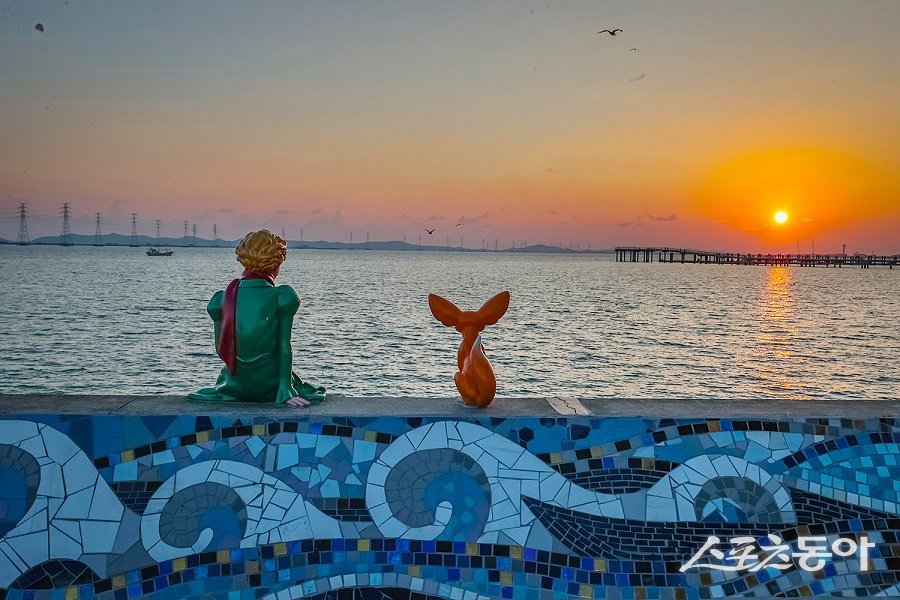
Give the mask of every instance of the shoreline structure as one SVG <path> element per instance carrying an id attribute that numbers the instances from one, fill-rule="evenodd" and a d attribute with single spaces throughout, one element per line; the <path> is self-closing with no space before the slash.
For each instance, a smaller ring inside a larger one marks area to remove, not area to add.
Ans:
<path id="1" fill-rule="evenodd" d="M 0 600 L 95 600 L 199 598 L 230 600 L 317 598 L 404 600 L 545 600 L 654 598 L 660 600 L 733 597 L 897 597 L 900 592 L 900 493 L 895 486 L 900 454 L 900 401 L 662 400 L 548 398 L 498 399 L 485 409 L 473 409 L 454 399 L 333 397 L 318 406 L 293 410 L 267 405 L 189 402 L 178 396 L 0 395 L 0 465 L 6 482 L 0 489 Z M 747 548 L 737 566 L 723 561 L 726 550 Z M 761 570 L 769 559 L 778 559 L 778 568 Z"/>
<path id="2" fill-rule="evenodd" d="M 462 246 L 415 244 L 397 240 L 387 241 L 355 242 L 338 242 L 322 240 L 310 241 L 286 240 L 289 250 L 313 249 L 325 250 L 431 251 L 498 252 L 556 253 L 577 254 L 612 254 L 612 248 L 597 249 L 573 248 L 560 245 L 536 244 L 528 245 L 523 239 L 524 246 L 500 247 L 495 244 L 485 244 L 481 247 L 466 247 Z M 97 244 L 93 236 L 81 235 L 71 235 L 71 241 L 64 243 L 61 236 L 46 236 L 24 243 L 20 243 L 0 238 L 0 245 L 36 246 L 155 247 L 180 248 L 235 248 L 240 240 L 211 240 L 200 238 L 152 238 L 148 236 L 138 236 L 135 242 L 131 237 L 117 234 L 106 234 L 102 243 Z"/>
<path id="3" fill-rule="evenodd" d="M 790 266 L 813 267 L 819 266 L 839 268 L 845 266 L 857 266 L 868 269 L 872 266 L 887 266 L 890 270 L 895 266 L 900 266 L 900 254 L 884 255 L 857 253 L 850 254 L 844 253 L 835 254 L 817 253 L 745 253 L 723 252 L 667 247 L 639 247 L 626 246 L 615 248 L 616 262 L 623 262 L 700 264 Z"/>
<path id="4" fill-rule="evenodd" d="M 615 262 L 754 265 L 777 266 L 827 267 L 858 266 L 865 269 L 874 266 L 900 267 L 900 254 L 848 253 L 749 253 L 729 252 L 661 246 L 623 246 L 596 249 L 547 244 L 523 245 L 502 248 L 485 243 L 480 247 L 416 244 L 398 240 L 363 242 L 305 241 L 287 240 L 288 248 L 294 250 L 446 251 L 461 252 L 491 252 L 549 254 L 575 254 L 588 255 L 615 254 Z M 138 235 L 136 244 L 129 235 L 107 234 L 99 245 L 91 235 L 73 235 L 70 243 L 64 243 L 61 236 L 45 236 L 23 244 L 0 238 L 0 245 L 37 246 L 149 247 L 184 248 L 235 248 L 238 240 L 211 240 L 200 238 L 153 238 Z"/>

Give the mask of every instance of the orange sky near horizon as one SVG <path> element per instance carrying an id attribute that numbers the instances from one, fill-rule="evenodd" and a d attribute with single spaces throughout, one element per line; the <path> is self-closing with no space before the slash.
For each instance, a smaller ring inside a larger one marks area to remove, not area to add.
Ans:
<path id="1" fill-rule="evenodd" d="M 892 26 L 900 21 L 898 3 L 768 2 L 740 5 L 693 1 L 677 5 L 630 3 L 471 3 L 425 6 L 410 2 L 274 6 L 259 12 L 236 3 L 214 11 L 206 4 L 121 7 L 91 1 L 75 7 L 12 2 L 0 15 L 0 54 L 16 57 L 0 67 L 0 237 L 16 239 L 15 206 L 26 201 L 34 216 L 32 236 L 59 233 L 58 207 L 71 202 L 77 232 L 92 234 L 94 212 L 102 212 L 106 231 L 129 232 L 128 214 L 139 212 L 142 233 L 150 234 L 153 219 L 164 221 L 163 235 L 180 236 L 182 220 L 197 224 L 204 238 L 217 223 L 221 237 L 234 238 L 255 227 L 289 230 L 288 238 L 347 240 L 349 234 L 415 242 L 425 228 L 437 227 L 437 241 L 464 236 L 470 248 L 495 239 L 601 247 L 623 244 L 683 245 L 737 251 L 841 250 L 900 252 L 900 44 Z M 614 39 L 595 34 L 612 22 L 625 30 Z M 779 209 L 791 216 L 782 226 L 772 220 Z M 32 30 L 37 20 L 47 24 L 44 35 Z M 357 23 L 353 40 L 340 33 Z"/>
<path id="2" fill-rule="evenodd" d="M 811 148 L 787 148 L 750 153 L 723 164 L 713 172 L 697 196 L 696 206 L 704 215 L 757 236 L 765 242 L 778 245 L 808 239 L 853 223 L 888 217 L 896 210 L 900 181 L 897 174 L 879 169 L 873 164 L 853 156 Z M 781 222 L 774 216 L 780 212 L 786 213 Z"/>

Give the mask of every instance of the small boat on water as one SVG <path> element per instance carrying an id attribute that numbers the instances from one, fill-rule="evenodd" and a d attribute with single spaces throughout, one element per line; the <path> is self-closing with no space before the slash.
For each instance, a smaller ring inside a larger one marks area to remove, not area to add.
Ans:
<path id="1" fill-rule="evenodd" d="M 174 251 L 167 249 L 163 250 L 159 248 L 151 247 L 145 252 L 149 256 L 172 256 L 174 253 Z"/>

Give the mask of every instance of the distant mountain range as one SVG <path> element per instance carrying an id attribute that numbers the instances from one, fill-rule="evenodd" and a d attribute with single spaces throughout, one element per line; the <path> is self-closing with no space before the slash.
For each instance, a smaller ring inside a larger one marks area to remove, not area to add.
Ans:
<path id="1" fill-rule="evenodd" d="M 232 248 L 237 246 L 239 240 L 210 240 L 198 237 L 158 238 L 138 234 L 133 240 L 132 236 L 111 233 L 102 235 L 99 244 L 95 244 L 96 239 L 94 235 L 72 234 L 70 238 L 73 246 L 133 246 L 174 248 L 183 247 L 215 247 Z M 467 251 L 471 252 L 492 251 L 494 249 L 469 248 L 441 245 L 425 245 L 411 244 L 400 241 L 345 243 L 347 242 L 287 240 L 288 248 L 293 249 L 397 250 L 424 251 Z M 499 248 L 502 252 L 589 254 L 611 253 L 613 249 L 579 250 L 539 244 L 519 248 Z M 31 241 L 30 245 L 62 245 L 62 235 L 40 237 Z M 15 244 L 16 242 L 0 238 L 0 244 Z"/>

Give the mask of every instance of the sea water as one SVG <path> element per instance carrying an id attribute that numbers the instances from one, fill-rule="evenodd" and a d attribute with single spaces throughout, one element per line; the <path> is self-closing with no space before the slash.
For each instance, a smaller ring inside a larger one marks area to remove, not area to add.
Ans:
<path id="1" fill-rule="evenodd" d="M 302 298 L 293 333 L 294 369 L 301 377 L 343 396 L 456 396 L 453 383 L 460 333 L 439 324 L 428 311 L 427 294 L 437 293 L 471 311 L 500 290 L 511 291 L 510 311 L 482 337 L 497 376 L 499 397 L 555 396 L 653 398 L 900 398 L 900 270 L 617 263 L 608 255 L 469 252 L 291 250 L 277 282 L 293 286 Z M 147 257 L 143 247 L 0 247 L 0 393 L 183 394 L 213 383 L 222 364 L 215 354 L 211 321 L 205 311 L 209 297 L 241 272 L 231 248 L 177 248 L 173 257 Z"/>

